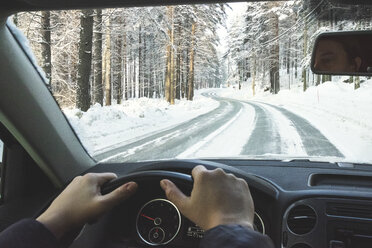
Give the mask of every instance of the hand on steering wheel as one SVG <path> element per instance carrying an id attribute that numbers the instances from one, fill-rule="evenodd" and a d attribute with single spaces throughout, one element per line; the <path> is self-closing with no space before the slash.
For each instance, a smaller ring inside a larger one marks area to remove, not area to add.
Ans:
<path id="1" fill-rule="evenodd" d="M 226 174 L 222 169 L 208 170 L 203 166 L 199 165 L 192 170 L 192 175 L 194 179 L 194 186 L 190 198 L 183 194 L 174 183 L 169 180 L 162 180 L 160 184 L 166 194 L 167 198 L 177 206 L 183 215 L 205 230 L 210 229 L 219 225 L 228 224 L 239 224 L 253 229 L 254 209 L 253 201 L 247 184 L 245 180 L 236 177 L 232 174 Z"/>
<path id="2" fill-rule="evenodd" d="M 76 177 L 52 203 L 48 209 L 36 219 L 43 224 L 59 239 L 67 232 L 76 228 L 78 228 L 88 222 L 92 222 L 120 202 L 130 196 L 136 191 L 137 185 L 135 182 L 129 182 L 104 195 L 101 194 L 101 186 L 107 182 L 117 178 L 116 174 L 112 173 L 90 173 Z"/>

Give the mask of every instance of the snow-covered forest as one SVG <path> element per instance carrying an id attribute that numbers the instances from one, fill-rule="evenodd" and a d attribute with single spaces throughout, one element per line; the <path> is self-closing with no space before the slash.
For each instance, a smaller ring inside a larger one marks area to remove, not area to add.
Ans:
<path id="1" fill-rule="evenodd" d="M 75 106 L 85 111 L 93 104 L 110 105 L 114 101 L 118 103 L 131 98 L 145 97 L 154 98 L 164 98 L 173 105 L 174 100 L 182 98 L 193 99 L 194 88 L 219 86 L 221 79 L 219 59 L 216 48 L 218 44 L 218 36 L 216 32 L 218 25 L 223 24 L 225 17 L 225 4 L 212 4 L 214 5 L 179 6 L 93 10 L 59 11 L 49 11 L 29 13 L 21 13 L 14 16 L 14 22 L 24 33 L 29 40 L 40 65 L 44 70 L 49 81 L 51 89 L 61 106 Z"/>
<path id="2" fill-rule="evenodd" d="M 110 105 L 114 102 L 120 103 L 132 98 L 162 98 L 173 104 L 176 99 L 193 99 L 195 89 L 212 88 L 234 84 L 240 89 L 242 84 L 249 84 L 253 95 L 258 90 L 267 90 L 276 95 L 281 90 L 301 85 L 304 91 L 311 85 L 318 85 L 331 79 L 330 75 L 316 76 L 310 70 L 310 63 L 313 41 L 320 32 L 331 30 L 343 30 L 370 29 L 372 25 L 367 9 L 350 9 L 336 8 L 326 1 L 291 1 L 248 3 L 241 5 L 246 8 L 242 15 L 235 16 L 232 22 L 228 23 L 227 50 L 220 49 L 220 36 L 218 30 L 226 26 L 227 13 L 230 9 L 229 4 L 189 5 L 95 10 L 49 11 L 16 14 L 13 18 L 14 23 L 22 30 L 29 40 L 34 52 L 50 83 L 50 89 L 62 107 L 76 107 L 85 111 L 95 104 Z M 350 77 L 347 81 L 355 84 L 355 88 L 359 87 L 361 80 L 357 77 Z"/>

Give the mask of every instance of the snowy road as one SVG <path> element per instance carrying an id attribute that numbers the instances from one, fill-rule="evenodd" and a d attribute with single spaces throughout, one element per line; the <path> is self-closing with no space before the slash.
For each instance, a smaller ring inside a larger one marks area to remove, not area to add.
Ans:
<path id="1" fill-rule="evenodd" d="M 204 138 L 210 135 L 230 120 L 237 116 L 243 107 L 243 103 L 235 100 L 229 100 L 217 99 L 220 103 L 219 107 L 207 113 L 180 124 L 172 128 L 155 133 L 143 138 L 141 138 L 136 141 L 94 156 L 95 159 L 99 161 L 109 161 L 113 162 L 118 161 L 132 161 L 171 158 L 176 157 L 185 152 L 188 148 L 193 146 L 199 142 Z M 211 95 L 210 97 L 215 98 L 215 97 Z"/>
<path id="2" fill-rule="evenodd" d="M 172 158 L 224 157 L 244 155 L 274 155 L 303 156 L 326 156 L 343 157 L 342 153 L 319 131 L 306 120 L 295 114 L 283 108 L 264 103 L 238 100 L 220 97 L 212 92 L 202 94 L 219 102 L 219 107 L 207 113 L 168 129 L 153 133 L 113 149 L 93 156 L 99 161 L 105 161 L 116 162 L 150 160 Z"/>

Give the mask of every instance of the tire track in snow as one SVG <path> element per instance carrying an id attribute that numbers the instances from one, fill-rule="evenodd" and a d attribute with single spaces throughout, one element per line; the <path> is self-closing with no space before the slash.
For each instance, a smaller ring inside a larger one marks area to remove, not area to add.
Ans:
<path id="1" fill-rule="evenodd" d="M 262 107 L 269 112 L 272 119 L 275 123 L 281 138 L 281 143 L 280 145 L 282 149 L 282 154 L 293 156 L 307 156 L 302 140 L 293 122 L 285 116 L 279 111 L 271 106 L 262 104 L 258 104 Z"/>
<path id="2" fill-rule="evenodd" d="M 276 154 L 281 154 L 282 150 L 281 142 L 281 138 L 279 133 L 278 128 L 268 112 L 262 107 L 257 104 L 247 101 L 243 101 L 250 105 L 254 108 L 255 112 L 254 128 L 246 144 L 242 147 L 241 155 L 253 155 Z"/>
<path id="3" fill-rule="evenodd" d="M 307 155 L 312 156 L 318 156 L 339 157 L 343 158 L 344 156 L 323 134 L 308 121 L 305 119 L 284 108 L 280 107 L 271 104 L 265 103 L 261 103 L 271 107 L 279 111 L 294 124 L 294 128 L 295 127 L 302 140 L 302 142 L 306 151 Z"/>

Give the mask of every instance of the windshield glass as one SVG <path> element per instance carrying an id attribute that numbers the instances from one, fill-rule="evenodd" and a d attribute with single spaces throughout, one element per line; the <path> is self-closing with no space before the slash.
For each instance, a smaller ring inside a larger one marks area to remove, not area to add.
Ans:
<path id="1" fill-rule="evenodd" d="M 11 17 L 14 23 L 28 38 L 32 49 L 49 82 L 48 86 L 89 154 L 98 161 L 113 162 L 138 161 L 181 158 L 208 158 L 283 159 L 306 158 L 324 161 L 338 161 L 372 163 L 372 80 L 365 77 L 314 75 L 309 68 L 315 37 L 325 31 L 356 30 L 371 30 L 371 10 L 360 6 L 336 8 L 326 1 L 281 1 L 268 2 L 168 6 L 91 10 L 51 11 L 19 13 Z"/>

